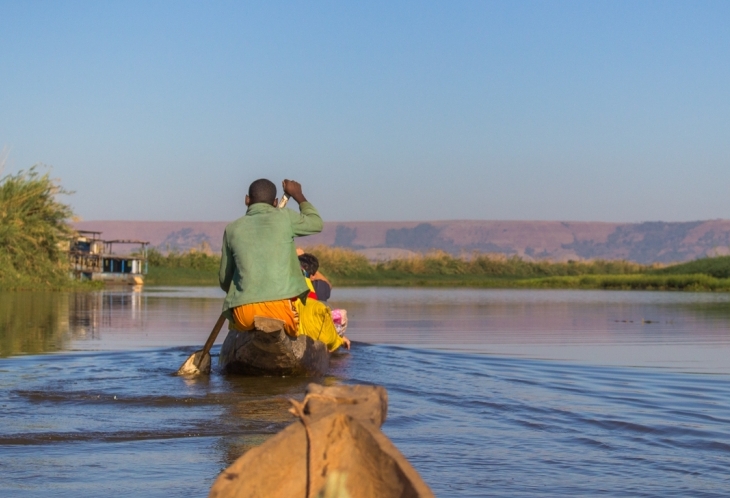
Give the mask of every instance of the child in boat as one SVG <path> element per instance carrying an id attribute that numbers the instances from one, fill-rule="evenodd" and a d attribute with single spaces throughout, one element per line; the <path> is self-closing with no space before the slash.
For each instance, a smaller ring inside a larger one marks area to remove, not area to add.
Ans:
<path id="1" fill-rule="evenodd" d="M 301 269 L 306 281 L 308 287 L 310 291 L 308 297 L 313 299 L 320 300 L 313 285 L 312 281 L 310 278 L 309 267 L 303 254 L 299 254 L 300 249 L 297 249 L 298 258 L 299 260 Z"/>
<path id="2" fill-rule="evenodd" d="M 328 300 L 331 294 L 331 285 L 327 279 L 318 271 L 319 267 L 318 259 L 314 255 L 307 253 L 297 248 L 297 252 L 302 270 L 307 278 L 307 282 L 310 289 L 309 297 L 324 302 Z M 343 309 L 332 309 L 331 314 L 337 332 L 340 336 L 344 336 L 347 326 L 347 312 Z"/>
<path id="3" fill-rule="evenodd" d="M 298 256 L 302 268 L 306 271 L 318 300 L 325 303 L 330 299 L 332 286 L 328 279 L 319 272 L 319 262 L 315 255 L 304 253 Z"/>

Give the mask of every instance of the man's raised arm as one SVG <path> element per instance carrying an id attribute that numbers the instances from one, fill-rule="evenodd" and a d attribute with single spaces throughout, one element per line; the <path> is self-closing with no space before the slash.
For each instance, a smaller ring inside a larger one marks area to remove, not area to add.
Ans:
<path id="1" fill-rule="evenodd" d="M 323 228 L 323 222 L 317 210 L 303 195 L 301 186 L 298 182 L 290 180 L 284 180 L 283 185 L 284 193 L 296 201 L 299 205 L 300 211 L 298 215 L 291 211 L 292 228 L 295 236 L 301 236 L 315 234 L 321 232 Z"/>

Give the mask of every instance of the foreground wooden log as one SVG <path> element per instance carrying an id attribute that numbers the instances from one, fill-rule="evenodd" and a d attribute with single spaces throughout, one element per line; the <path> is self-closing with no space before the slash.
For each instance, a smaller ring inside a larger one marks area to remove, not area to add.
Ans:
<path id="1" fill-rule="evenodd" d="M 413 467 L 380 430 L 387 413 L 387 394 L 385 388 L 374 386 L 345 386 L 325 387 L 310 383 L 303 403 L 293 402 L 293 412 L 300 419 L 260 446 L 249 451 L 237 460 L 218 477 L 210 491 L 209 498 L 290 498 L 295 497 L 310 498 L 319 497 L 346 498 L 422 498 L 435 496 Z"/>
<path id="2" fill-rule="evenodd" d="M 272 318 L 255 317 L 255 330 L 244 332 L 230 330 L 221 348 L 220 363 L 222 370 L 227 373 L 260 376 L 321 376 L 327 372 L 329 365 L 329 353 L 324 343 L 313 340 L 309 337 L 301 335 L 295 338 L 288 336 L 283 329 L 283 322 Z"/>

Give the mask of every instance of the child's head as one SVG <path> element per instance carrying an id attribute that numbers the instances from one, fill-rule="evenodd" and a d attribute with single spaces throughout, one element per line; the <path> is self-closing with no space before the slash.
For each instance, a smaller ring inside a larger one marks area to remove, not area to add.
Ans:
<path id="1" fill-rule="evenodd" d="M 309 276 L 314 276 L 317 272 L 319 267 L 319 263 L 317 258 L 313 254 L 305 253 L 299 256 L 300 265 Z"/>

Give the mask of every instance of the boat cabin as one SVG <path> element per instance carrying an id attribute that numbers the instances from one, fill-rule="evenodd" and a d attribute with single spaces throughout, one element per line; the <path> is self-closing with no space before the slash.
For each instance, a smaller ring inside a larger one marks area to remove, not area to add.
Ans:
<path id="1" fill-rule="evenodd" d="M 71 273 L 73 278 L 84 280 L 97 280 L 112 284 L 142 285 L 147 271 L 147 247 L 150 242 L 135 240 L 101 240 L 101 232 L 91 231 L 77 231 L 69 242 L 68 250 Z M 117 245 L 117 252 L 113 251 Z"/>

